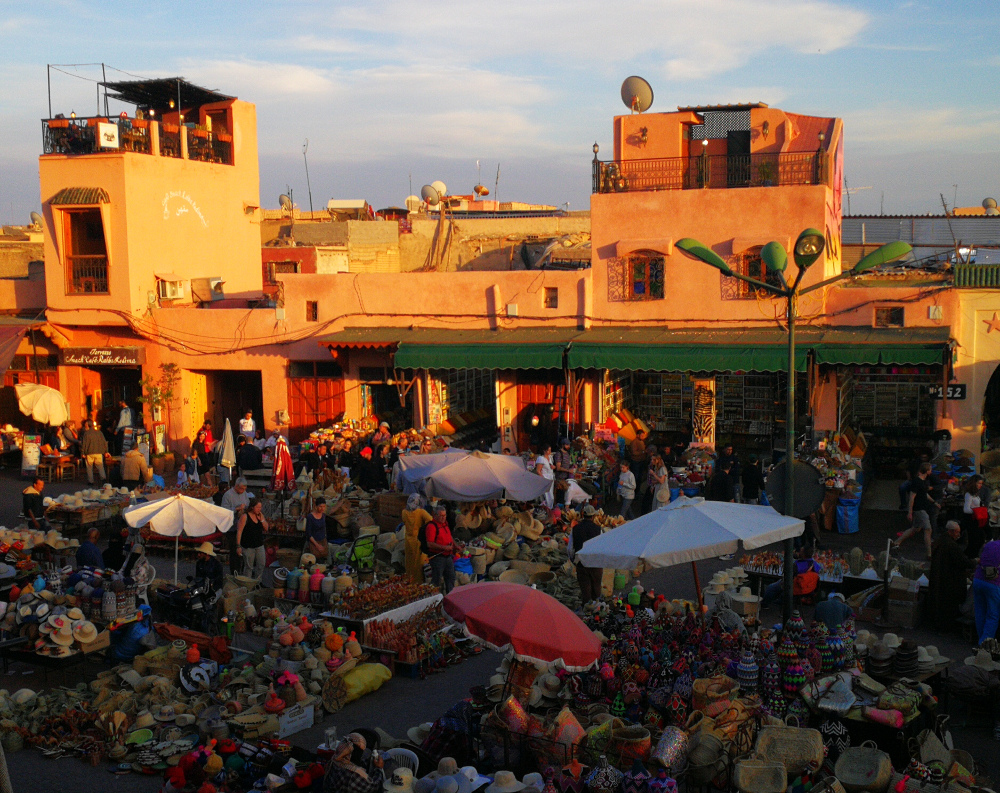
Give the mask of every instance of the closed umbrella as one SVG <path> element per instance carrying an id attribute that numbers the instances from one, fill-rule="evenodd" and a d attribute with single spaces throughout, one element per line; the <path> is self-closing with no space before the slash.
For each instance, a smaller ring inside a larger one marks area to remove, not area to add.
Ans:
<path id="1" fill-rule="evenodd" d="M 53 426 L 59 426 L 69 419 L 65 399 L 59 391 L 44 385 L 32 383 L 16 384 L 15 390 L 18 401 L 18 406 L 21 413 L 32 418 L 41 423 Z"/>
<path id="2" fill-rule="evenodd" d="M 472 502 L 498 498 L 506 498 L 517 501 L 531 501 L 545 494 L 552 485 L 552 481 L 526 470 L 520 457 L 491 454 L 475 451 L 428 475 L 425 484 L 425 494 L 453 501 Z"/>
<path id="3" fill-rule="evenodd" d="M 270 489 L 276 492 L 295 490 L 295 477 L 291 458 L 285 438 L 280 437 L 275 446 L 273 468 Z"/>
<path id="4" fill-rule="evenodd" d="M 229 418 L 226 419 L 222 442 L 222 446 L 219 459 L 219 464 L 224 467 L 231 469 L 236 465 L 235 448 L 231 426 Z"/>
<path id="5" fill-rule="evenodd" d="M 179 542 L 180 535 L 196 537 L 207 536 L 217 531 L 226 532 L 232 527 L 234 517 L 232 511 L 201 500 L 178 494 L 171 497 L 129 507 L 122 513 L 128 525 L 134 528 L 139 528 L 148 525 L 154 533 L 175 538 L 175 573 L 174 582 L 177 583 Z"/>
<path id="6" fill-rule="evenodd" d="M 576 560 L 588 567 L 631 569 L 641 564 L 648 568 L 671 566 L 737 552 L 741 546 L 749 550 L 801 535 L 805 528 L 802 520 L 782 515 L 769 506 L 763 506 L 710 501 L 700 498 L 681 497 L 667 505 L 586 542 L 576 555 Z M 700 604 L 701 594 L 696 565 L 694 571 Z"/>
<path id="7" fill-rule="evenodd" d="M 442 600 L 443 609 L 453 620 L 464 625 L 466 633 L 501 651 L 511 648 L 517 660 L 544 664 L 559 662 L 570 672 L 584 671 L 596 663 L 600 650 L 600 641 L 578 616 L 553 597 L 528 586 L 495 582 L 483 582 L 456 588 Z"/>

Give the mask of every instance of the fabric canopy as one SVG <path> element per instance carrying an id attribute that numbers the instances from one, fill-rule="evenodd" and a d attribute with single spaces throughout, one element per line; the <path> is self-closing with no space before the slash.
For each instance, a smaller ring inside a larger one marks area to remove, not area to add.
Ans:
<path id="1" fill-rule="evenodd" d="M 6 326 L 0 327 L 0 378 L 4 375 L 12 362 L 27 327 L 23 325 L 16 326 Z"/>
<path id="2" fill-rule="evenodd" d="M 526 470 L 521 457 L 481 453 L 477 450 L 428 475 L 424 487 L 426 494 L 449 500 L 465 502 L 478 501 L 496 498 L 506 498 L 518 501 L 532 501 L 547 492 L 553 482 Z"/>
<path id="3" fill-rule="evenodd" d="M 542 343 L 538 344 L 522 343 L 492 342 L 461 344 L 424 344 L 401 342 L 395 355 L 394 364 L 398 368 L 453 369 L 532 369 L 547 368 L 562 369 L 565 343 Z"/>
<path id="4" fill-rule="evenodd" d="M 407 455 L 400 457 L 393 471 L 394 482 L 399 490 L 407 495 L 421 491 L 425 479 L 434 472 L 467 456 L 469 452 L 459 449 L 448 448 L 438 453 L 414 455 Z"/>
<path id="5" fill-rule="evenodd" d="M 621 369 L 663 371 L 786 371 L 788 360 L 787 346 L 779 345 L 755 346 L 708 344 L 613 344 L 582 342 L 572 342 L 568 354 L 568 368 Z M 807 349 L 799 345 L 796 350 L 796 369 L 803 372 L 806 367 Z"/>
<path id="6" fill-rule="evenodd" d="M 59 426 L 68 420 L 68 413 L 65 399 L 59 391 L 44 385 L 32 383 L 25 383 L 14 386 L 18 402 L 18 406 L 21 413 L 32 418 L 41 423 L 53 426 Z"/>
<path id="7" fill-rule="evenodd" d="M 932 348 L 915 345 L 889 345 L 885 346 L 855 345 L 822 345 L 815 348 L 815 360 L 819 364 L 865 365 L 930 365 L 942 363 L 944 350 L 940 345 Z"/>
<path id="8" fill-rule="evenodd" d="M 451 591 L 442 602 L 443 611 L 452 619 L 464 625 L 467 635 L 480 639 L 495 649 L 502 651 L 511 648 L 517 659 L 531 663 L 561 663 L 569 672 L 584 671 L 597 662 L 601 642 L 579 617 L 553 597 L 528 586 L 495 582 L 483 582 L 466 585 Z"/>
<path id="9" fill-rule="evenodd" d="M 749 550 L 801 535 L 804 530 L 804 521 L 781 515 L 771 507 L 711 501 L 682 497 L 667 505 L 586 542 L 575 557 L 587 567 L 630 569 L 642 563 L 647 567 L 665 567 L 738 552 L 741 542 L 744 549 Z"/>

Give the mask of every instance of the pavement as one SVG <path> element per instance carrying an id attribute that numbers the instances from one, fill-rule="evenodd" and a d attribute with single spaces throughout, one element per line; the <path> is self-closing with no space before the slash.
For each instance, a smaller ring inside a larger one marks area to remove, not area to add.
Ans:
<path id="1" fill-rule="evenodd" d="M 471 686 L 485 683 L 499 662 L 497 654 L 489 650 L 421 681 L 396 676 L 377 691 L 326 717 L 320 724 L 296 734 L 292 740 L 297 745 L 313 750 L 323 739 L 325 729 L 336 727 L 340 736 L 354 728 L 379 726 L 393 735 L 404 737 L 407 729 L 425 721 L 433 721 L 453 703 L 466 696 Z M 14 791 L 61 790 L 146 793 L 159 790 L 159 779 L 131 775 L 119 777 L 109 774 L 104 766 L 93 768 L 71 760 L 48 761 L 32 750 L 7 756 Z M 870 488 L 862 504 L 859 533 L 850 535 L 822 532 L 820 547 L 846 550 L 858 546 L 875 555 L 905 527 L 905 516 L 891 507 L 895 484 L 886 482 Z M 985 776 L 1000 780 L 1000 755 L 991 724 L 964 724 L 967 716 L 963 704 L 952 699 L 949 708 L 956 747 L 971 751 Z M 858 625 L 880 633 L 891 629 L 921 644 L 936 644 L 942 654 L 959 663 L 971 653 L 971 643 L 957 633 L 941 634 L 922 628 L 901 630 L 864 623 Z M 640 578 L 642 585 L 672 597 L 695 598 L 695 584 L 691 565 L 649 571 Z M 0 470 L 0 526 L 15 526 L 20 507 L 20 492 L 26 485 L 16 471 Z M 37 689 L 45 687 L 41 673 L 21 664 L 12 664 L 6 679 L 0 680 L 0 687 L 11 690 L 25 686 Z M 737 564 L 737 560 L 709 559 L 697 563 L 702 586 L 715 572 Z M 86 671 L 68 671 L 65 680 L 54 677 L 49 683 L 73 685 L 98 671 L 93 665 Z M 81 481 L 47 485 L 46 493 L 55 495 L 80 489 L 86 485 Z M 920 561 L 923 553 L 921 544 L 911 541 L 903 550 L 904 557 Z M 761 616 L 765 625 L 780 621 L 780 607 L 773 607 Z M 173 559 L 154 560 L 157 567 L 166 570 Z M 802 613 L 808 624 L 812 613 Z"/>

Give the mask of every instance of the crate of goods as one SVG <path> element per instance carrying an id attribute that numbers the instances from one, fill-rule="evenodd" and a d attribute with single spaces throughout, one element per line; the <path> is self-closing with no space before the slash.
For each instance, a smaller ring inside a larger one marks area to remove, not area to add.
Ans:
<path id="1" fill-rule="evenodd" d="M 897 600 L 890 598 L 887 613 L 887 620 L 889 624 L 896 625 L 906 628 L 912 628 L 917 626 L 920 621 L 920 617 L 921 605 L 919 601 Z"/>
<path id="2" fill-rule="evenodd" d="M 401 513 L 405 507 L 408 496 L 404 494 L 394 493 L 383 493 L 375 496 L 375 501 L 377 521 L 382 531 L 387 532 L 395 531 L 401 520 Z"/>
<path id="3" fill-rule="evenodd" d="M 920 589 L 918 581 L 900 576 L 894 576 L 889 583 L 889 592 L 890 604 L 892 601 L 909 602 L 917 602 L 919 598 L 919 593 Z"/>

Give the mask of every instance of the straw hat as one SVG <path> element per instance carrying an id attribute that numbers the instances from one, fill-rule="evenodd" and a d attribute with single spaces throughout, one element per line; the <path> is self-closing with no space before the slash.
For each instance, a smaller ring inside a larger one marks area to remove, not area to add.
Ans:
<path id="1" fill-rule="evenodd" d="M 54 630 L 50 635 L 50 639 L 58 645 L 65 647 L 68 647 L 74 643 L 74 636 L 72 628 L 69 624 L 67 624 L 57 630 Z"/>
<path id="2" fill-rule="evenodd" d="M 71 620 L 76 621 L 84 620 L 85 618 L 82 610 L 78 607 L 74 607 L 67 610 L 66 617 Z"/>
<path id="3" fill-rule="evenodd" d="M 459 768 L 455 759 L 449 756 L 445 756 L 440 759 L 436 770 L 426 775 L 428 778 L 436 780 L 442 777 L 451 777 L 458 773 Z"/>
<path id="4" fill-rule="evenodd" d="M 473 790 L 478 790 L 492 781 L 487 777 L 480 774 L 474 766 L 465 766 L 460 769 L 460 773 L 468 779 L 471 785 Z"/>
<path id="5" fill-rule="evenodd" d="M 925 649 L 934 662 L 935 666 L 939 666 L 946 665 L 951 663 L 951 659 L 941 655 L 937 647 L 933 645 L 928 645 Z"/>
<path id="6" fill-rule="evenodd" d="M 993 661 L 991 654 L 987 650 L 979 649 L 974 655 L 964 659 L 965 665 L 975 666 L 990 672 L 1000 670 L 1000 662 Z"/>
<path id="7" fill-rule="evenodd" d="M 656 499 L 657 503 L 662 504 L 666 504 L 670 502 L 670 495 L 669 488 L 661 487 L 656 493 Z"/>
<path id="8" fill-rule="evenodd" d="M 420 746 L 429 735 L 433 726 L 432 722 L 426 722 L 407 730 L 407 736 L 411 742 L 418 746 Z"/>
<path id="9" fill-rule="evenodd" d="M 510 561 L 501 561 L 499 562 L 494 562 L 489 568 L 488 574 L 490 578 L 497 579 L 504 572 L 510 568 Z"/>
<path id="10" fill-rule="evenodd" d="M 72 634 L 75 640 L 82 644 L 88 644 L 94 641 L 97 637 L 98 633 L 95 625 L 91 622 L 83 620 L 74 625 L 72 629 Z"/>
<path id="11" fill-rule="evenodd" d="M 902 641 L 899 636 L 894 633 L 885 633 L 882 638 L 882 642 L 891 649 L 895 650 L 901 645 Z"/>
<path id="12" fill-rule="evenodd" d="M 143 709 L 137 713 L 135 718 L 134 729 L 148 728 L 153 726 L 156 723 L 152 713 L 147 709 Z"/>
<path id="13" fill-rule="evenodd" d="M 744 586 L 739 589 L 738 593 L 732 596 L 733 600 L 741 602 L 754 603 L 760 602 L 761 598 L 752 594 L 750 586 Z"/>
<path id="14" fill-rule="evenodd" d="M 413 793 L 414 787 L 414 781 L 413 772 L 407 767 L 403 766 L 394 770 L 391 777 L 385 781 L 384 790 L 388 793 Z"/>
<path id="15" fill-rule="evenodd" d="M 311 553 L 303 553 L 300 558 L 300 565 L 303 567 L 307 567 L 315 564 L 317 560 L 315 555 Z"/>
<path id="16" fill-rule="evenodd" d="M 494 779 L 493 783 L 486 788 L 485 793 L 517 793 L 524 790 L 526 786 L 524 783 L 518 781 L 512 771 L 502 770 L 496 773 Z"/>
<path id="17" fill-rule="evenodd" d="M 204 542 L 197 547 L 197 552 L 206 554 L 211 557 L 215 557 L 216 555 L 214 547 L 211 542 Z"/>
<path id="18" fill-rule="evenodd" d="M 154 715 L 154 719 L 157 721 L 162 722 L 174 721 L 176 717 L 176 710 L 172 704 L 161 705 Z"/>
<path id="19" fill-rule="evenodd" d="M 499 575 L 499 581 L 505 583 L 525 585 L 528 583 L 528 576 L 523 571 L 517 570 L 507 570 Z"/>

